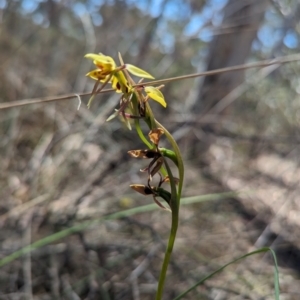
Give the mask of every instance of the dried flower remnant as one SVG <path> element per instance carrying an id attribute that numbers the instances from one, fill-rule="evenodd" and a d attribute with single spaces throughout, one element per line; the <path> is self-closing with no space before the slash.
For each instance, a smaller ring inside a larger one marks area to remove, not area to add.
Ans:
<path id="1" fill-rule="evenodd" d="M 163 165 L 164 161 L 164 159 L 158 148 L 158 144 L 160 140 L 160 138 L 164 132 L 162 128 L 158 128 L 151 130 L 148 135 L 150 140 L 155 146 L 156 149 L 142 150 L 134 150 L 128 151 L 128 154 L 136 158 L 151 158 L 152 160 L 146 168 L 139 170 L 142 172 L 148 172 L 148 183 L 153 180 L 152 179 L 155 174 L 157 174 Z"/>
<path id="2" fill-rule="evenodd" d="M 163 178 L 160 176 L 160 180 L 157 187 L 153 186 L 150 186 L 149 181 L 148 184 L 149 185 L 135 184 L 130 185 L 131 188 L 137 192 L 145 196 L 152 195 L 155 203 L 160 207 L 167 210 L 171 210 L 167 208 L 161 203 L 161 202 L 157 200 L 157 196 L 165 200 L 168 204 L 172 211 L 172 197 L 171 193 L 161 187 L 163 183 L 167 182 L 171 182 L 170 181 L 169 175 Z M 179 180 L 178 178 L 173 178 L 175 179 L 175 183 L 178 184 Z"/>
<path id="3" fill-rule="evenodd" d="M 152 130 L 151 130 L 148 135 L 150 140 L 154 145 L 158 146 L 158 144 L 162 135 L 164 134 L 164 130 L 161 128 L 157 128 Z"/>
<path id="4" fill-rule="evenodd" d="M 160 197 L 166 201 L 170 207 L 171 209 L 171 193 L 167 191 L 160 187 L 156 187 L 152 186 L 150 187 L 145 185 L 137 184 L 133 184 L 129 186 L 137 192 L 138 192 L 146 196 L 151 195 L 152 195 L 155 203 L 160 207 L 165 210 L 171 211 L 170 209 L 164 206 L 161 202 L 157 200 L 157 197 Z"/>
<path id="5" fill-rule="evenodd" d="M 145 159 L 155 158 L 160 155 L 157 151 L 148 149 L 146 150 L 132 150 L 128 151 L 128 153 L 131 157 L 138 158 L 147 158 Z"/>
<path id="6" fill-rule="evenodd" d="M 163 158 L 161 154 L 156 150 L 132 150 L 127 153 L 132 157 L 137 158 L 141 158 L 152 159 L 148 166 L 148 167 L 145 168 L 140 170 L 142 172 L 148 172 L 149 176 L 147 181 L 151 181 L 153 176 L 159 171 L 163 164 Z"/>

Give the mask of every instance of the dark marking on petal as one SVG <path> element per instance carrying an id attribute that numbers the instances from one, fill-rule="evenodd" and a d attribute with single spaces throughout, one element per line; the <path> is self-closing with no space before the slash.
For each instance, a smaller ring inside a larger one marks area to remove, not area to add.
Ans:
<path id="1" fill-rule="evenodd" d="M 146 185 L 144 191 L 146 195 L 150 195 L 153 194 L 153 191 L 148 187 Z"/>
<path id="2" fill-rule="evenodd" d="M 152 150 L 146 150 L 145 153 L 145 157 L 148 158 L 154 158 L 160 156 L 160 153 L 157 152 Z"/>

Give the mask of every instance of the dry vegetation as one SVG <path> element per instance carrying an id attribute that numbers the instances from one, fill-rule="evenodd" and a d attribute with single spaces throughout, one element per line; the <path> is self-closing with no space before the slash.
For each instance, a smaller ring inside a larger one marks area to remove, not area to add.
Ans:
<path id="1" fill-rule="evenodd" d="M 278 254 L 282 299 L 300 299 L 299 179 L 300 175 L 299 156 L 299 62 L 280 67 L 248 71 L 240 93 L 224 116 L 214 115 L 203 122 L 191 112 L 199 88 L 199 81 L 190 80 L 168 84 L 163 90 L 169 106 L 166 111 L 154 104 L 159 120 L 172 132 L 184 154 L 186 165 L 184 196 L 199 195 L 229 191 L 241 191 L 235 196 L 182 207 L 178 237 L 166 285 L 165 299 L 172 299 L 200 279 L 232 259 L 262 246 L 272 246 Z M 0 259 L 38 240 L 87 221 L 100 218 L 111 213 L 150 203 L 152 199 L 138 196 L 130 191 L 129 184 L 142 181 L 139 171 L 142 162 L 129 158 L 126 151 L 142 147 L 134 132 L 129 132 L 120 120 L 104 122 L 119 101 L 115 96 L 105 94 L 95 100 L 91 111 L 86 108 L 87 97 L 78 111 L 78 99 L 0 110 L 0 151 L 1 155 L 0 174 Z M 162 14 L 152 19 L 146 12 L 117 1 L 114 5 L 104 5 L 98 8 L 102 18 L 102 26 L 93 26 L 89 15 L 75 16 L 70 7 L 62 1 L 42 1 L 34 12 L 21 14 L 22 1 L 10 1 L 2 11 L 0 45 L 1 102 L 78 92 L 91 91 L 93 83 L 83 77 L 90 67 L 83 59 L 84 53 L 100 51 L 116 57 L 117 51 L 122 52 L 126 61 L 135 64 L 160 78 L 187 74 L 195 71 L 204 61 L 207 43 L 194 37 L 189 38 L 181 32 L 188 20 L 171 21 Z M 169 229 L 170 214 L 159 210 L 99 223 L 43 246 L 11 262 L 0 269 L 0 299 L 153 299 Z M 269 255 L 257 255 L 230 267 L 189 294 L 185 299 L 273 299 L 273 263 Z M 270 49 L 253 50 L 252 58 L 264 59 L 277 53 L 288 55 L 290 51 L 282 42 Z M 272 8 L 284 23 L 286 19 L 293 20 L 293 11 L 286 15 L 280 13 L 280 8 L 286 1 L 274 1 Z M 196 137 L 199 146 L 209 141 L 206 153 L 195 153 L 189 150 Z M 173 52 L 166 49 L 163 24 L 174 39 Z M 194 9 L 193 13 L 200 12 L 205 4 L 201 1 L 188 1 Z M 34 24 L 33 17 L 38 13 L 44 16 L 44 25 Z M 207 123 L 218 125 L 207 128 Z"/>

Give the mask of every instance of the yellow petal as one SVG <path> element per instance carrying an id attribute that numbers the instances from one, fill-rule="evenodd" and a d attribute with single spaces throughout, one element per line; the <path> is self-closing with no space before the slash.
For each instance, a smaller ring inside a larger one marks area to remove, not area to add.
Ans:
<path id="1" fill-rule="evenodd" d="M 104 64 L 108 63 L 113 64 L 115 64 L 114 60 L 110 56 L 106 56 L 102 54 L 94 54 L 90 53 L 83 56 L 86 58 L 94 60 L 92 61 L 97 61 L 102 63 Z"/>
<path id="2" fill-rule="evenodd" d="M 94 64 L 101 68 L 105 73 L 110 72 L 115 69 L 116 65 L 114 60 L 110 56 L 106 56 L 100 53 L 101 54 L 95 54 L 89 53 L 84 56 L 85 58 L 92 59 Z M 106 75 L 108 75 L 107 73 Z"/>
<path id="3" fill-rule="evenodd" d="M 139 77 L 143 78 L 154 79 L 154 77 L 145 71 L 135 66 L 130 64 L 126 64 L 126 69 L 132 74 Z"/>
<path id="4" fill-rule="evenodd" d="M 125 76 L 122 71 L 117 71 L 119 72 L 114 72 L 114 74 L 112 80 L 112 86 L 118 93 L 122 92 L 122 93 L 126 94 L 130 93 L 132 89 L 128 82 L 127 81 Z"/>
<path id="5" fill-rule="evenodd" d="M 106 77 L 100 69 L 96 69 L 86 74 L 86 76 L 93 78 L 91 79 L 100 80 L 105 80 Z"/>
<path id="6" fill-rule="evenodd" d="M 146 86 L 144 90 L 150 98 L 156 101 L 162 105 L 164 107 L 168 106 L 167 105 L 167 102 L 166 104 L 163 94 L 157 88 L 150 86 Z"/>
<path id="7" fill-rule="evenodd" d="M 115 91 L 116 90 L 117 93 L 121 93 L 122 92 L 120 83 L 119 82 L 117 77 L 113 76 L 112 77 L 112 83 L 111 81 L 112 85 L 112 87 Z"/>

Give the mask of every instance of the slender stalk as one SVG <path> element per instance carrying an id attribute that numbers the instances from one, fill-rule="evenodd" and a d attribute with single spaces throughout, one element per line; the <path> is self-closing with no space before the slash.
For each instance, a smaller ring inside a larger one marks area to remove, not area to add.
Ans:
<path id="1" fill-rule="evenodd" d="M 161 300 L 163 295 L 163 291 L 166 277 L 167 271 L 173 250 L 177 232 L 179 220 L 179 202 L 176 193 L 176 189 L 173 175 L 169 166 L 166 160 L 165 159 L 165 163 L 168 174 L 170 178 L 171 188 L 172 201 L 171 203 L 172 217 L 172 221 L 170 233 L 168 243 L 163 262 L 160 274 L 156 296 L 155 300 Z"/>
<path id="2" fill-rule="evenodd" d="M 174 177 L 167 161 L 167 159 L 164 159 L 165 166 L 170 179 L 171 191 L 171 207 L 172 215 L 171 228 L 168 243 L 165 254 L 160 274 L 156 296 L 156 300 L 161 300 L 163 295 L 163 291 L 166 278 L 167 271 L 173 250 L 177 232 L 179 220 L 179 212 L 181 193 L 183 183 L 184 171 L 183 161 L 181 155 L 179 148 L 176 142 L 172 136 L 167 129 L 154 118 L 152 111 L 148 103 L 146 103 L 146 116 L 145 120 L 150 128 L 153 123 L 153 118 L 157 127 L 162 128 L 174 151 L 176 158 L 177 165 L 179 174 L 179 178 L 178 191 L 176 190 L 176 186 Z"/>
<path id="3" fill-rule="evenodd" d="M 176 237 L 178 225 L 178 217 L 173 218 L 175 217 L 172 216 L 172 224 L 169 239 L 162 266 L 159 279 L 158 287 L 155 300 L 161 300 L 163 295 L 163 291 L 166 277 L 166 275 L 174 245 Z"/>
<path id="4" fill-rule="evenodd" d="M 164 159 L 164 163 L 170 180 L 171 190 L 171 207 L 172 215 L 171 228 L 168 243 L 165 254 L 159 278 L 158 287 L 156 295 L 156 300 L 161 300 L 163 295 L 164 286 L 166 278 L 167 271 L 173 250 L 177 232 L 179 220 L 179 210 L 181 194 L 182 187 L 183 183 L 184 169 L 183 163 L 180 151 L 178 146 L 176 142 L 172 136 L 166 128 L 155 119 L 152 111 L 150 106 L 147 101 L 147 103 L 145 103 L 146 113 L 144 120 L 147 124 L 150 130 L 158 127 L 162 128 L 173 149 L 176 158 L 173 158 L 176 162 L 179 174 L 179 181 L 178 192 L 176 189 L 176 185 L 174 177 L 166 159 Z M 140 137 L 144 143 L 148 146 L 148 143 L 145 143 L 145 138 L 141 131 L 140 127 L 139 120 L 136 120 L 136 129 Z M 138 92 L 134 94 L 132 100 L 134 104 L 140 96 Z M 129 79 L 132 85 L 134 83 Z M 137 105 L 132 105 L 135 107 Z M 127 77 L 129 77 L 127 73 Z"/>
<path id="5" fill-rule="evenodd" d="M 151 144 L 146 138 L 143 133 L 141 129 L 140 124 L 138 119 L 136 119 L 135 122 L 135 127 L 140 139 L 141 139 L 144 144 L 150 149 L 152 149 L 153 148 Z"/>
<path id="6" fill-rule="evenodd" d="M 135 119 L 135 128 L 137 132 L 139 137 L 144 144 L 150 149 L 152 149 L 153 148 L 151 144 L 144 135 L 140 126 L 140 124 L 139 119 Z M 132 96 L 131 100 L 133 105 L 132 106 L 134 115 L 138 115 L 137 109 L 136 109 L 138 105 L 137 102 L 137 98 L 135 92 Z"/>
<path id="7" fill-rule="evenodd" d="M 176 142 L 168 130 L 157 121 L 154 117 L 154 115 L 148 102 L 145 102 L 145 115 L 144 119 L 150 130 L 152 130 L 159 127 L 162 128 L 174 151 L 173 161 L 177 161 L 176 167 L 177 166 L 179 174 L 178 192 L 176 188 L 176 182 L 166 158 L 164 158 L 164 163 L 167 173 L 162 167 L 161 170 L 164 175 L 168 174 L 170 180 L 171 192 L 171 201 L 170 203 L 172 214 L 171 228 L 168 243 L 163 262 L 160 274 L 156 296 L 156 300 L 162 300 L 163 292 L 167 272 L 176 237 L 179 220 L 179 210 L 182 186 L 183 185 L 184 167 L 180 151 Z M 143 96 L 139 90 L 135 90 L 131 99 L 131 107 L 134 114 L 137 114 L 138 106 L 138 102 L 143 104 L 144 100 Z M 151 149 L 152 147 L 145 137 L 140 127 L 138 118 L 135 122 L 137 132 L 142 141 Z M 125 75 L 130 85 L 134 87 L 135 83 L 125 69 L 124 71 Z M 119 57 L 121 64 L 124 64 L 123 59 L 119 53 Z"/>
<path id="8" fill-rule="evenodd" d="M 178 191 L 177 197 L 178 207 L 180 203 L 181 194 L 183 185 L 184 173 L 184 166 L 183 161 L 180 150 L 176 142 L 173 137 L 165 127 L 156 120 L 155 121 L 157 126 L 163 129 L 166 136 L 172 146 L 174 151 L 177 158 L 177 165 L 179 174 L 179 178 Z"/>

